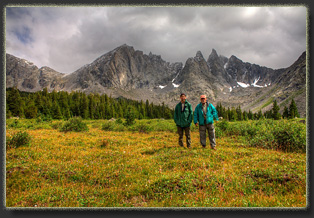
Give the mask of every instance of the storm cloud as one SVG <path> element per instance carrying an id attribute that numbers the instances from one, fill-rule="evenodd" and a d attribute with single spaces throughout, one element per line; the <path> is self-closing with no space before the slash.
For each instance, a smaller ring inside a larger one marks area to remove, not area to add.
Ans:
<path id="1" fill-rule="evenodd" d="M 228 57 L 234 55 L 244 61 L 275 69 L 289 67 L 306 49 L 306 30 L 307 8 L 303 6 L 283 7 L 240 7 L 236 6 L 220 7 L 205 6 L 143 7 L 111 7 L 6 7 L 6 52 L 33 62 L 39 67 L 48 66 L 62 73 L 69 73 L 73 72 L 82 66 L 90 63 L 98 57 L 110 51 L 123 44 L 133 46 L 135 50 L 140 50 L 147 54 L 151 52 L 161 57 L 168 62 L 184 62 L 190 57 L 194 57 L 197 51 L 201 51 L 206 60 L 213 48 L 221 55 Z"/>

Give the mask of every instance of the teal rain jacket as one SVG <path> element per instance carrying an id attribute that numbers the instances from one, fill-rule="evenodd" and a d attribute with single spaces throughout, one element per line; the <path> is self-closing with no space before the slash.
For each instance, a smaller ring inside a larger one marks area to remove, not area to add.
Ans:
<path id="1" fill-rule="evenodd" d="M 218 115 L 217 111 L 213 105 L 209 103 L 206 104 L 208 104 L 207 108 L 206 117 L 206 124 L 212 124 L 214 121 L 214 119 L 218 121 Z M 201 103 L 197 105 L 194 112 L 194 123 L 197 124 L 195 123 L 199 122 L 199 125 L 205 125 L 204 120 L 204 116 L 202 108 L 202 103 Z"/>

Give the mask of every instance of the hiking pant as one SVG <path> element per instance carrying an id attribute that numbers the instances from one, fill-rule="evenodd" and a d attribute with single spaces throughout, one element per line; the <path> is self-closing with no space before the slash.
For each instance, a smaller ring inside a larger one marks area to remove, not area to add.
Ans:
<path id="1" fill-rule="evenodd" d="M 179 144 L 182 148 L 183 146 L 183 136 L 184 132 L 185 132 L 187 147 L 190 147 L 191 145 L 191 140 L 190 127 L 184 127 L 184 128 L 177 126 L 177 131 L 179 135 Z"/>
<path id="2" fill-rule="evenodd" d="M 199 125 L 200 141 L 201 145 L 204 147 L 206 147 L 206 129 L 208 132 L 209 138 L 211 147 L 214 148 L 216 146 L 215 139 L 215 131 L 214 124 L 206 124 L 204 125 Z"/>

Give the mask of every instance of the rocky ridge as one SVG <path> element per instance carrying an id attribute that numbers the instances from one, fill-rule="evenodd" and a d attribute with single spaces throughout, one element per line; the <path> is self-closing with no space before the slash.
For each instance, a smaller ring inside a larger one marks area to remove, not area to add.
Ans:
<path id="1" fill-rule="evenodd" d="M 164 103 L 173 108 L 177 104 L 181 92 L 186 93 L 194 108 L 198 102 L 200 94 L 206 94 L 211 102 L 215 105 L 220 101 L 225 107 L 240 106 L 246 110 L 256 111 L 269 109 L 271 100 L 275 99 L 283 108 L 293 96 L 296 100 L 297 104 L 306 105 L 306 56 L 305 52 L 289 68 L 276 70 L 254 64 L 244 62 L 235 56 L 229 58 L 219 55 L 214 48 L 206 61 L 201 52 L 197 51 L 195 57 L 188 58 L 185 63 L 170 63 L 163 60 L 160 55 L 155 55 L 151 53 L 147 55 L 140 51 L 136 50 L 131 46 L 123 45 L 101 56 L 91 63 L 84 66 L 70 74 L 62 74 L 48 67 L 39 68 L 27 60 L 17 58 L 9 54 L 6 55 L 6 87 L 16 87 L 22 91 L 35 92 L 47 87 L 49 91 L 55 90 L 74 91 L 82 91 L 88 93 L 96 92 L 101 94 L 105 93 L 114 97 L 121 96 L 136 100 L 148 100 L 158 104 Z M 301 115 L 305 116 L 306 107 L 301 106 L 300 111 Z"/>

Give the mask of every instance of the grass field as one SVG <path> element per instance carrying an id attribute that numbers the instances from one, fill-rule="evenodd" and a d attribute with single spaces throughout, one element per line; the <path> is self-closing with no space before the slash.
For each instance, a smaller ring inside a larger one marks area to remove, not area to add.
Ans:
<path id="1" fill-rule="evenodd" d="M 59 129 L 64 121 L 40 122 L 33 120 L 18 120 L 8 119 L 6 126 L 6 136 L 8 140 L 19 131 L 27 132 L 31 140 L 29 145 L 6 149 L 6 207 L 13 207 L 307 207 L 306 151 L 287 151 L 251 146 L 252 141 L 247 134 L 225 134 L 221 125 L 217 124 L 217 151 L 211 150 L 207 138 L 207 148 L 203 149 L 199 142 L 199 134 L 196 128 L 192 125 L 192 149 L 178 147 L 178 137 L 175 131 L 175 126 L 173 120 L 149 120 L 137 121 L 136 126 L 127 128 L 120 126 L 110 126 L 107 121 L 84 121 L 90 129 L 82 132 L 63 132 Z M 236 122 L 228 126 L 242 124 Z"/>

